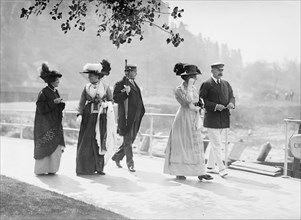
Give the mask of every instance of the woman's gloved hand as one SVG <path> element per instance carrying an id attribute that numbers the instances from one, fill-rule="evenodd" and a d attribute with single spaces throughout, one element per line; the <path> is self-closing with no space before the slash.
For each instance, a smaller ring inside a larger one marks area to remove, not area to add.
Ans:
<path id="1" fill-rule="evenodd" d="M 81 124 L 82 119 L 82 115 L 78 115 L 76 121 L 78 124 Z"/>
<path id="2" fill-rule="evenodd" d="M 101 105 L 103 108 L 107 108 L 108 107 L 108 103 L 109 102 L 103 101 Z"/>
<path id="3" fill-rule="evenodd" d="M 195 79 L 193 78 L 189 78 L 188 83 L 188 87 L 190 87 L 191 88 L 195 82 Z"/>

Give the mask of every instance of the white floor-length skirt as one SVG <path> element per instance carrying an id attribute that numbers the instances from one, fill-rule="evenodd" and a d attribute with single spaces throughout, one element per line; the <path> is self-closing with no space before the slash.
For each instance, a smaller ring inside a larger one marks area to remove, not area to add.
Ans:
<path id="1" fill-rule="evenodd" d="M 49 156 L 45 157 L 41 159 L 35 160 L 34 173 L 37 175 L 45 174 L 50 173 L 56 173 L 59 169 L 61 159 L 62 151 L 62 147 L 60 144 L 55 151 Z"/>

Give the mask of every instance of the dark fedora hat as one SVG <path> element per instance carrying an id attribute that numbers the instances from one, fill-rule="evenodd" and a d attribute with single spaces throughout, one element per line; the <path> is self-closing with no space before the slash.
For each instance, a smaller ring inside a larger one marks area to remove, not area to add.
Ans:
<path id="1" fill-rule="evenodd" d="M 192 65 L 188 64 L 184 66 L 184 68 L 185 72 L 179 75 L 182 75 L 180 76 L 188 75 L 192 75 L 201 74 L 201 72 L 196 65 Z"/>
<path id="2" fill-rule="evenodd" d="M 42 63 L 40 74 L 40 78 L 44 79 L 43 80 L 53 77 L 62 77 L 62 73 L 61 75 L 58 71 L 54 70 L 49 70 L 49 67 L 47 63 Z"/>

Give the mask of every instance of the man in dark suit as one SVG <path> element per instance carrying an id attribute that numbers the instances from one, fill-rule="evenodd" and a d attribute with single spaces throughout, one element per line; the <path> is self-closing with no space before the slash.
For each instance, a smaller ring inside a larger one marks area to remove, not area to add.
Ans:
<path id="1" fill-rule="evenodd" d="M 123 136 L 123 142 L 122 144 L 112 158 L 115 162 L 117 166 L 121 168 L 120 162 L 126 155 L 126 161 L 129 171 L 135 172 L 133 158 L 132 145 L 135 139 L 140 127 L 141 121 L 145 111 L 140 89 L 134 80 L 137 74 L 137 67 L 133 65 L 126 65 L 125 70 L 125 75 L 122 80 L 116 83 L 114 89 L 113 96 L 114 102 L 118 103 L 118 129 L 117 131 L 119 135 Z"/>
<path id="2" fill-rule="evenodd" d="M 222 142 L 221 140 L 223 132 L 230 127 L 230 109 L 235 109 L 235 99 L 232 88 L 228 82 L 220 78 L 223 76 L 223 70 L 224 64 L 220 63 L 214 63 L 210 65 L 212 74 L 210 78 L 201 85 L 200 92 L 200 98 L 202 98 L 204 102 L 204 106 L 205 110 L 203 126 L 207 128 L 208 134 L 210 141 L 210 146 L 211 146 L 207 165 L 208 169 L 208 172 L 215 172 L 215 164 L 217 165 L 219 174 L 223 177 L 228 174 L 225 168 L 221 155 Z"/>

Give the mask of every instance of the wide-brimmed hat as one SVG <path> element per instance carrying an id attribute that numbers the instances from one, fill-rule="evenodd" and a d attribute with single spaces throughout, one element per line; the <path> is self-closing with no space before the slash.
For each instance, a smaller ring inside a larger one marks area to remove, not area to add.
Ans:
<path id="1" fill-rule="evenodd" d="M 215 68 L 223 70 L 224 68 L 223 69 L 224 65 L 224 64 L 220 62 L 216 62 L 211 64 L 211 68 Z"/>
<path id="2" fill-rule="evenodd" d="M 111 70 L 110 63 L 108 61 L 104 60 L 100 63 L 86 63 L 83 68 L 83 71 L 79 73 L 91 74 L 90 73 L 97 75 L 109 75 Z"/>
<path id="3" fill-rule="evenodd" d="M 174 71 L 178 76 L 191 75 L 201 74 L 201 72 L 196 65 L 194 65 L 183 63 L 177 63 L 174 68 Z"/>
<path id="4" fill-rule="evenodd" d="M 185 72 L 181 74 L 181 76 L 188 75 L 192 75 L 201 74 L 201 72 L 196 65 L 192 65 L 188 64 L 189 65 L 185 65 L 184 68 Z"/>
<path id="5" fill-rule="evenodd" d="M 40 78 L 42 78 L 45 82 L 45 79 L 47 79 L 51 77 L 62 77 L 62 74 L 55 70 L 49 70 L 49 68 L 48 63 L 44 62 L 46 63 L 42 63 L 42 64 L 40 72 Z"/>

